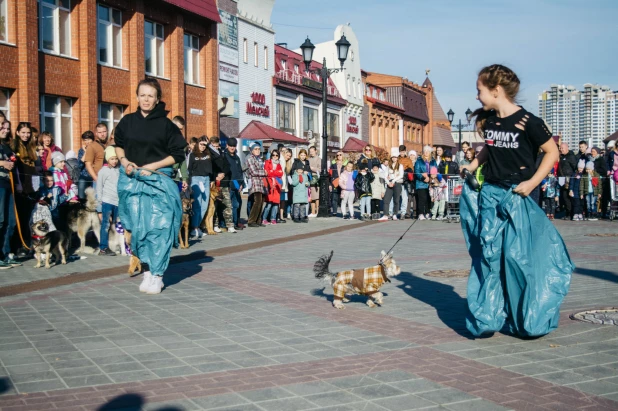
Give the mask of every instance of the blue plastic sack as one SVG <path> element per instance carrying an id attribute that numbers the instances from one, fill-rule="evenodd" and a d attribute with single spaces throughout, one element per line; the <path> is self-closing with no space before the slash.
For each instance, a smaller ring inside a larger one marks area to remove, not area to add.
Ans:
<path id="1" fill-rule="evenodd" d="M 149 176 L 139 175 L 139 170 L 127 177 L 124 167 L 121 167 L 118 185 L 119 203 L 119 216 L 124 228 L 132 233 L 131 246 L 133 253 L 143 262 L 147 263 L 152 274 L 157 275 L 163 275 L 168 266 L 172 247 L 178 244 L 178 234 L 180 227 L 182 215 L 182 210 L 180 196 L 175 183 L 171 178 L 154 173 Z M 157 170 L 169 176 L 172 176 L 172 167 Z"/>
<path id="2" fill-rule="evenodd" d="M 539 207 L 530 197 L 525 198 L 513 192 L 513 188 L 504 188 L 485 182 L 479 194 L 465 184 L 460 199 L 460 212 L 464 236 L 472 262 L 467 291 L 467 298 L 470 314 L 466 321 L 468 330 L 476 336 L 501 330 L 506 323 L 513 334 L 526 337 L 543 336 L 558 327 L 560 306 L 569 289 L 571 276 L 574 267 L 561 236 Z"/>

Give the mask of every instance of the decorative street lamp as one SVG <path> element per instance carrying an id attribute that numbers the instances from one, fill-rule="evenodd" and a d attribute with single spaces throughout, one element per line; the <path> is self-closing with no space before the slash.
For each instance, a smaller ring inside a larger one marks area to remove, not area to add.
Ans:
<path id="1" fill-rule="evenodd" d="M 337 47 L 337 55 L 341 65 L 340 69 L 328 69 L 326 65 L 326 60 L 324 57 L 322 68 L 311 70 L 310 68 L 315 47 L 308 37 L 300 47 L 307 72 L 319 75 L 322 83 L 322 122 L 323 124 L 321 153 L 322 157 L 319 191 L 319 204 L 318 217 L 330 217 L 329 206 L 330 202 L 329 195 L 329 177 L 327 159 L 327 141 L 328 137 L 327 132 L 327 93 L 328 79 L 332 73 L 343 71 L 344 69 L 343 65 L 347 58 L 350 45 L 351 45 L 343 34 L 341 39 L 335 43 Z"/>
<path id="2" fill-rule="evenodd" d="M 461 124 L 461 119 L 459 119 L 459 123 L 454 126 L 456 128 L 459 130 L 459 152 L 461 152 L 462 136 L 462 130 L 465 126 Z M 448 120 L 452 127 L 452 121 L 453 123 L 455 113 L 454 113 L 451 108 L 447 113 Z M 469 108 L 468 108 L 465 113 L 467 121 L 467 126 L 469 126 L 471 121 L 471 117 L 473 113 Z"/>

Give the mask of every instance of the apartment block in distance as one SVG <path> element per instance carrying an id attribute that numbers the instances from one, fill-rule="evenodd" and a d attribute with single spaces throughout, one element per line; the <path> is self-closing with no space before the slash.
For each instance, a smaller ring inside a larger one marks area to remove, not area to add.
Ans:
<path id="1" fill-rule="evenodd" d="M 0 63 L 3 68 L 0 72 L 0 110 L 4 110 L 14 126 L 20 121 L 29 121 L 41 131 L 50 131 L 63 151 L 79 149 L 81 133 L 92 128 L 99 122 L 107 123 L 110 131 L 124 114 L 137 110 L 135 90 L 139 81 L 146 77 L 156 77 L 162 85 L 163 97 L 171 116 L 180 115 L 187 119 L 186 135 L 218 135 L 217 103 L 218 89 L 217 24 L 221 20 L 214 0 L 0 0 Z"/>
<path id="2" fill-rule="evenodd" d="M 539 105 L 539 114 L 545 121 L 555 135 L 561 136 L 561 141 L 567 143 L 571 149 L 577 149 L 579 141 L 584 140 L 588 142 L 589 146 L 601 146 L 604 139 L 618 130 L 618 92 L 612 90 L 608 87 L 586 83 L 582 92 L 573 86 L 568 86 L 552 84 L 549 89 L 542 92 L 538 97 Z"/>

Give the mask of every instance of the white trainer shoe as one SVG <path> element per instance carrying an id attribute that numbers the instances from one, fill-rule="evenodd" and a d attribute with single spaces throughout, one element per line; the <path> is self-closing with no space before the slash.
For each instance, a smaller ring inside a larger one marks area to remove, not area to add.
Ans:
<path id="1" fill-rule="evenodd" d="M 142 292 L 147 292 L 149 286 L 151 282 L 151 279 L 152 275 L 150 271 L 147 271 L 143 273 L 143 280 L 140 285 L 139 287 L 139 291 Z"/>
<path id="2" fill-rule="evenodd" d="M 396 214 L 395 213 L 392 217 L 394 221 L 395 219 L 395 221 L 399 219 L 398 218 Z"/>
<path id="3" fill-rule="evenodd" d="M 229 233 L 237 233 L 237 230 L 235 228 L 231 227 L 227 229 Z"/>
<path id="4" fill-rule="evenodd" d="M 147 294 L 152 295 L 161 293 L 163 287 L 162 276 L 152 275 L 151 276 L 151 281 L 146 292 Z"/>
<path id="5" fill-rule="evenodd" d="M 223 231 L 217 226 L 216 227 L 215 225 L 214 230 L 216 233 L 220 233 Z"/>

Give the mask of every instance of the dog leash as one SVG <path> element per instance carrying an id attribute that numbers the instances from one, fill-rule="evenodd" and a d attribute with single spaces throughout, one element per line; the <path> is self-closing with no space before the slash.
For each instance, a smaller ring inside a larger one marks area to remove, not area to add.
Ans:
<path id="1" fill-rule="evenodd" d="M 418 217 L 415 221 L 414 219 L 412 223 L 407 229 L 399 238 L 390 249 L 386 252 L 385 256 L 387 256 L 404 237 L 411 228 L 415 225 L 418 220 Z M 381 258 L 379 262 L 379 264 L 382 264 L 384 259 L 385 258 Z"/>

